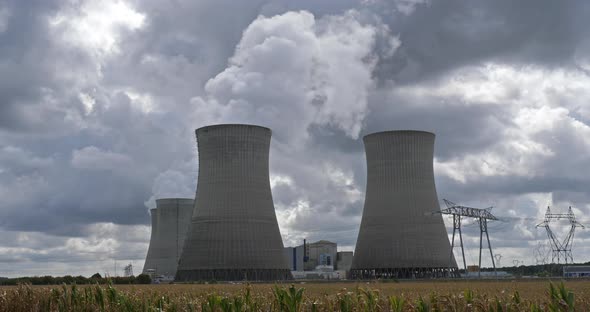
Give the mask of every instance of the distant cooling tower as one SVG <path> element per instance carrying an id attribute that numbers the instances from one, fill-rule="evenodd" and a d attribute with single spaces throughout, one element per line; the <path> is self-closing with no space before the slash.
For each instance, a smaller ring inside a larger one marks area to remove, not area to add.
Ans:
<path id="1" fill-rule="evenodd" d="M 451 248 L 441 214 L 432 215 L 433 211 L 440 210 L 435 185 L 433 170 L 433 155 L 435 134 L 419 131 L 389 131 L 371 134 L 364 137 L 367 165 L 367 182 L 365 202 L 359 234 L 353 259 L 351 274 L 353 278 L 408 278 L 449 277 L 458 275 L 457 264 L 451 254 Z"/>
<path id="2" fill-rule="evenodd" d="M 171 277 L 175 277 L 178 262 L 190 222 L 193 210 L 194 200 L 182 198 L 167 198 L 156 200 L 157 208 L 151 209 L 152 229 L 150 243 L 143 270 L 144 274 L 149 273 Z"/>
<path id="3" fill-rule="evenodd" d="M 191 225 L 180 261 L 176 277 L 177 281 L 216 280 L 279 280 L 290 279 L 291 275 L 283 255 L 283 245 L 277 221 L 272 198 L 269 179 L 269 150 L 271 135 L 270 129 L 251 125 L 214 125 L 196 129 L 199 157 L 199 170 L 194 212 Z"/>

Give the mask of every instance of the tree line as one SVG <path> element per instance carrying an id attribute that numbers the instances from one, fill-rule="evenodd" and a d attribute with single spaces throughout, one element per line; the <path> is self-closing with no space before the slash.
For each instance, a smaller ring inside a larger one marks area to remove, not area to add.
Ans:
<path id="1" fill-rule="evenodd" d="M 17 277 L 19 278 L 0 278 L 0 285 L 6 285 L 6 286 L 22 284 L 41 285 L 56 285 L 65 284 L 70 285 L 75 284 L 79 285 L 90 284 L 150 284 L 151 280 L 150 276 L 143 274 L 137 276 L 119 277 L 121 276 L 109 277 L 102 277 L 98 272 L 90 277 L 81 276 L 72 276 L 68 275 L 59 277 L 49 276 Z"/>

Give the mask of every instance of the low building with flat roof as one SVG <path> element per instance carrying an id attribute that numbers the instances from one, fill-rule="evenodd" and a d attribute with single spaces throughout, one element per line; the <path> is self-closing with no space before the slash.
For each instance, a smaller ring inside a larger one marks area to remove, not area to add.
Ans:
<path id="1" fill-rule="evenodd" d="M 563 277 L 569 278 L 590 277 L 590 265 L 571 265 L 567 266 L 563 266 Z"/>

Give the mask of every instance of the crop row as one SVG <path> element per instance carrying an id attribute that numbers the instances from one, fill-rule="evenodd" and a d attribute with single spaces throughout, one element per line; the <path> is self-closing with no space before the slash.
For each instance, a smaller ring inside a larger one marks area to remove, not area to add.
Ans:
<path id="1" fill-rule="evenodd" d="M 112 285 L 101 285 L 85 286 L 35 287 L 24 283 L 16 287 L 0 289 L 0 311 L 148 311 L 183 311 L 228 312 L 281 311 L 293 312 L 310 311 L 450 311 L 590 311 L 590 302 L 584 298 L 577 298 L 563 283 L 556 285 L 550 282 L 544 295 L 537 298 L 522 298 L 518 291 L 500 296 L 467 290 L 457 293 L 444 294 L 432 292 L 427 296 L 417 295 L 397 295 L 385 296 L 377 289 L 357 287 L 353 290 L 343 289 L 334 294 L 314 295 L 306 295 L 305 289 L 294 286 L 275 286 L 267 292 L 253 292 L 251 285 L 246 285 L 236 293 L 211 292 L 207 293 L 186 291 L 170 293 L 151 289 L 119 289 Z"/>

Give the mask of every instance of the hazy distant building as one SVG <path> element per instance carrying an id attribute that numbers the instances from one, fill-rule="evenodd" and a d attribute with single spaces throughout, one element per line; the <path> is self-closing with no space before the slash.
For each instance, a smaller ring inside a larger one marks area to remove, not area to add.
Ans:
<path id="1" fill-rule="evenodd" d="M 181 281 L 210 280 L 282 280 L 292 278 L 283 254 L 283 245 L 273 204 L 269 179 L 269 150 L 272 130 L 260 126 L 232 124 L 234 125 L 214 125 L 197 129 L 196 134 L 198 146 L 199 170 L 194 212 L 190 228 L 179 264 L 176 280 Z"/>
<path id="2" fill-rule="evenodd" d="M 329 241 L 321 240 L 313 243 L 307 244 L 307 253 L 308 261 L 304 265 L 304 270 L 314 270 L 318 266 L 330 266 L 334 268 L 336 267 L 337 248 L 337 244 Z"/>
<path id="3" fill-rule="evenodd" d="M 286 247 L 284 250 L 284 255 L 289 267 L 293 274 L 298 274 L 295 272 L 310 272 L 314 271 L 331 272 L 339 272 L 335 275 L 339 278 L 345 278 L 350 269 L 352 262 L 353 251 L 345 252 L 337 252 L 337 244 L 326 240 L 321 240 L 317 242 L 301 245 L 294 247 Z M 309 274 L 304 276 L 310 276 Z"/>
<path id="4" fill-rule="evenodd" d="M 365 201 L 360 229 L 352 264 L 351 273 L 354 278 L 411 278 L 457 276 L 457 266 L 455 260 L 451 255 L 450 245 L 441 215 L 431 213 L 440 209 L 436 191 L 433 171 L 434 133 L 419 131 L 389 131 L 370 134 L 364 137 L 367 166 L 367 181 Z"/>
<path id="5" fill-rule="evenodd" d="M 579 278 L 583 277 L 586 278 L 590 277 L 590 265 L 565 265 L 567 266 L 563 266 L 563 277 L 568 278 Z"/>
<path id="6" fill-rule="evenodd" d="M 162 275 L 171 278 L 175 276 L 178 263 L 192 214 L 194 201 L 193 199 L 179 198 L 167 198 L 155 200 L 157 207 L 150 210 L 152 223 L 150 243 L 143 270 L 143 273 L 158 276 Z"/>
<path id="7" fill-rule="evenodd" d="M 337 253 L 336 264 L 337 271 L 338 270 L 345 271 L 348 275 L 351 269 L 353 258 L 353 252 L 351 251 L 343 251 Z"/>
<path id="8" fill-rule="evenodd" d="M 288 265 L 289 269 L 292 271 L 304 271 L 305 269 L 304 263 L 305 253 L 304 245 L 293 247 L 284 247 L 284 256 Z"/>

